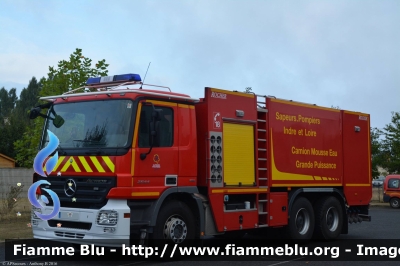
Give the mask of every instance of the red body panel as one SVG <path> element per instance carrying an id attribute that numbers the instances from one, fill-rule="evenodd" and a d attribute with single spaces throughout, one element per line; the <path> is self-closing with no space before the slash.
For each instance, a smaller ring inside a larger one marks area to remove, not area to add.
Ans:
<path id="1" fill-rule="evenodd" d="M 369 142 L 370 144 L 370 128 L 369 123 L 370 119 L 369 115 L 345 111 L 342 111 L 343 119 L 343 155 L 344 167 L 343 171 L 344 181 L 344 190 L 347 202 L 350 205 L 365 205 L 369 203 L 372 197 L 371 181 L 371 159 Z"/>
<path id="2" fill-rule="evenodd" d="M 283 192 L 273 192 L 269 194 L 269 226 L 282 226 L 287 224 L 288 216 L 288 194 Z"/>
<path id="3" fill-rule="evenodd" d="M 270 152 L 269 165 L 270 187 L 279 187 L 316 186 L 342 186 L 343 168 L 342 139 L 341 128 L 342 124 L 340 111 L 335 109 L 317 107 L 272 99 L 268 99 L 267 102 L 269 126 L 269 150 Z"/>
<path id="4" fill-rule="evenodd" d="M 205 97 L 200 103 L 196 104 L 196 112 L 198 139 L 197 138 L 198 148 L 198 186 L 203 187 L 207 187 L 213 215 L 216 225 L 218 231 L 229 231 L 233 230 L 254 228 L 258 222 L 258 216 L 257 209 L 241 211 L 230 211 L 224 210 L 224 195 L 241 194 L 249 194 L 246 189 L 240 190 L 236 190 L 232 188 L 223 192 L 211 187 L 209 179 L 210 175 L 209 171 L 210 167 L 209 134 L 212 132 L 222 133 L 224 122 L 228 122 L 242 124 L 256 123 L 257 117 L 257 111 L 256 98 L 253 94 L 249 94 L 227 91 L 211 88 L 205 88 Z M 238 115 L 237 111 L 242 111 L 242 116 Z M 242 222 L 240 225 L 239 218 Z"/>

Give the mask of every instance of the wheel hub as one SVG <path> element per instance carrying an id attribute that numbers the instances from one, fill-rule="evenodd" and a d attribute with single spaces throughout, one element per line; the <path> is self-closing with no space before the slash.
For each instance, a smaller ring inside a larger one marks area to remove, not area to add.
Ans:
<path id="1" fill-rule="evenodd" d="M 297 212 L 295 220 L 296 227 L 299 233 L 303 235 L 307 233 L 309 229 L 310 225 L 310 217 L 308 213 L 305 209 L 301 209 Z"/>
<path id="2" fill-rule="evenodd" d="M 187 227 L 185 223 L 185 222 L 177 217 L 173 217 L 169 219 L 168 219 L 164 227 L 164 237 L 167 239 L 171 240 L 175 243 L 180 243 L 186 239 L 187 233 Z"/>
<path id="3" fill-rule="evenodd" d="M 336 208 L 332 207 L 330 208 L 329 208 L 326 214 L 326 222 L 328 229 L 332 232 L 333 232 L 338 228 L 339 222 L 339 216 L 338 211 Z"/>

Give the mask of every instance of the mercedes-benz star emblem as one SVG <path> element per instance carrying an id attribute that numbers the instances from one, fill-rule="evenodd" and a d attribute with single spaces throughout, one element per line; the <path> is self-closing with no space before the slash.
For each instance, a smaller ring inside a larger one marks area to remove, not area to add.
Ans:
<path id="1" fill-rule="evenodd" d="M 77 188 L 75 181 L 72 179 L 68 179 L 65 184 L 64 187 L 64 191 L 66 195 L 66 196 L 71 197 L 75 195 L 76 191 L 76 186 Z"/>

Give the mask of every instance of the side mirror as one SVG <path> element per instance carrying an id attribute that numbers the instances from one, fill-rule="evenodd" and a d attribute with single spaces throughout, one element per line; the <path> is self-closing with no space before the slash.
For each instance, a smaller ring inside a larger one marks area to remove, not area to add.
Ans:
<path id="1" fill-rule="evenodd" d="M 36 108 L 32 108 L 29 114 L 29 118 L 32 119 L 34 119 L 38 117 L 39 116 L 41 112 L 41 108 L 39 107 L 34 107 Z"/>
<path id="2" fill-rule="evenodd" d="M 56 115 L 53 121 L 53 125 L 57 128 L 59 128 L 63 125 L 65 121 L 61 116 L 57 115 Z"/>
<path id="3" fill-rule="evenodd" d="M 140 160 L 144 160 L 148 154 L 150 154 L 153 147 L 159 147 L 160 145 L 161 136 L 160 127 L 160 122 L 162 115 L 162 109 L 155 109 L 153 104 L 152 120 L 149 123 L 150 135 L 149 133 L 150 143 L 150 150 L 146 153 L 144 153 L 140 154 Z"/>
<path id="4" fill-rule="evenodd" d="M 39 106 L 36 107 L 31 109 L 29 116 L 30 119 L 34 119 L 38 117 L 39 116 L 52 120 L 53 120 L 53 124 L 56 128 L 60 128 L 64 123 L 65 121 L 61 116 L 57 115 L 53 109 L 51 111 L 55 117 L 53 118 L 50 117 L 41 113 L 42 107 L 49 108 L 50 105 L 48 104 Z"/>

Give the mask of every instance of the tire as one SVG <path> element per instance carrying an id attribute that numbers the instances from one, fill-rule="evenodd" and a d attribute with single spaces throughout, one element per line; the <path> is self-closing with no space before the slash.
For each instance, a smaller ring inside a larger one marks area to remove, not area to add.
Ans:
<path id="1" fill-rule="evenodd" d="M 287 229 L 287 235 L 290 239 L 295 240 L 307 240 L 311 239 L 313 234 L 315 221 L 314 218 L 314 214 L 312 206 L 310 202 L 304 197 L 299 197 L 301 198 L 296 199 L 291 209 L 289 221 Z"/>
<path id="2" fill-rule="evenodd" d="M 318 239 L 328 240 L 335 239 L 341 234 L 343 223 L 343 214 L 342 207 L 338 199 L 332 196 L 330 196 L 318 200 L 315 206 L 315 226 L 314 237 Z"/>
<path id="3" fill-rule="evenodd" d="M 396 208 L 396 209 L 400 207 L 400 199 L 398 198 L 391 198 L 390 201 L 390 205 L 392 208 Z"/>
<path id="4" fill-rule="evenodd" d="M 162 240 L 166 241 L 170 243 L 179 244 L 188 244 L 193 243 L 195 236 L 195 220 L 193 215 L 191 211 L 188 206 L 184 203 L 179 201 L 174 200 L 167 203 L 161 207 L 161 211 L 158 215 L 155 228 L 152 237 L 153 240 Z"/>

